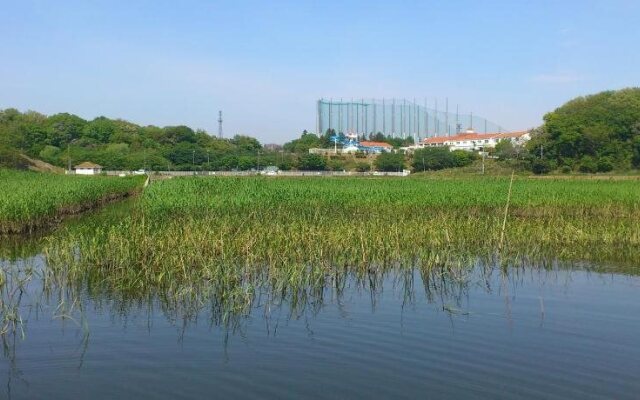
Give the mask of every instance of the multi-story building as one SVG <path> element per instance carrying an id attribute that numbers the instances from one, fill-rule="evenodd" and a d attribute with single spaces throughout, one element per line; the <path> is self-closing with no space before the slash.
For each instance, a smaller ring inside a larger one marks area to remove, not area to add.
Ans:
<path id="1" fill-rule="evenodd" d="M 469 129 L 458 134 L 451 136 L 438 136 L 426 138 L 415 146 L 420 148 L 427 147 L 449 147 L 450 150 L 456 150 L 479 151 L 489 148 L 494 148 L 499 142 L 507 140 L 512 142 L 515 145 L 522 145 L 531 138 L 528 131 L 522 131 L 502 133 L 477 133 L 471 129 Z"/>

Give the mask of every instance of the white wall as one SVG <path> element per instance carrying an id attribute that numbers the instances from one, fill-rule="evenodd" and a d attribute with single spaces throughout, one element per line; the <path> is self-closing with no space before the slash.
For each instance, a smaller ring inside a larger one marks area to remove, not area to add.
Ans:
<path id="1" fill-rule="evenodd" d="M 79 168 L 81 169 L 76 169 L 75 172 L 78 175 L 93 175 L 101 173 L 99 169 L 86 168 Z"/>

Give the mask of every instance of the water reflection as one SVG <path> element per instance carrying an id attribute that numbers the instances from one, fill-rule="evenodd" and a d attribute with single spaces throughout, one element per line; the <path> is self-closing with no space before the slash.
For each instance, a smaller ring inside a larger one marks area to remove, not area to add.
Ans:
<path id="1" fill-rule="evenodd" d="M 206 392 L 225 397 L 350 397 L 424 397 L 425 392 L 436 397 L 547 398 L 633 398 L 640 390 L 640 351 L 635 341 L 640 328 L 640 283 L 638 264 L 591 264 L 544 259 L 440 256 L 439 262 L 408 261 L 366 266 L 293 266 L 287 271 L 243 266 L 225 279 L 190 279 L 177 286 L 147 283 L 133 288 L 118 288 L 91 271 L 79 277 L 62 268 L 49 268 L 42 254 L 43 245 L 55 239 L 55 231 L 35 238 L 0 240 L 0 305 L 3 358 L 0 369 L 5 375 L 7 398 L 137 397 L 142 398 L 202 397 Z M 72 222 L 77 229 L 112 220 L 109 212 L 129 212 L 127 206 Z"/>
<path id="2" fill-rule="evenodd" d="M 262 284 L 255 287 L 250 299 L 219 295 L 226 290 L 218 286 L 212 290 L 207 282 L 183 290 L 183 296 L 165 295 L 159 292 L 119 293 L 93 285 L 77 285 L 46 273 L 37 257 L 29 262 L 4 263 L 5 283 L 2 287 L 3 321 L 3 340 L 8 396 L 26 397 L 39 373 L 36 366 L 38 362 L 67 365 L 72 360 L 76 371 L 91 370 L 105 357 L 118 359 L 125 364 L 133 361 L 125 354 L 140 352 L 146 347 L 169 346 L 177 349 L 209 347 L 211 338 L 216 338 L 218 348 L 207 362 L 219 369 L 243 361 L 252 344 L 267 348 L 275 346 L 281 351 L 292 351 L 277 338 L 285 338 L 298 346 L 332 338 L 338 340 L 334 345 L 348 353 L 343 357 L 352 357 L 364 350 L 351 340 L 357 335 L 369 343 L 386 343 L 393 348 L 408 341 L 416 346 L 431 342 L 438 346 L 444 346 L 462 336 L 480 344 L 478 335 L 513 335 L 524 328 L 544 331 L 548 313 L 552 314 L 551 329 L 559 330 L 554 340 L 566 341 L 562 329 L 582 329 L 582 335 L 599 335 L 598 328 L 589 324 L 605 321 L 599 312 L 581 315 L 582 320 L 568 328 L 561 327 L 576 317 L 557 298 L 565 296 L 570 306 L 577 299 L 582 305 L 613 307 L 618 305 L 607 297 L 617 290 L 638 300 L 638 278 L 598 272 L 559 263 L 536 265 L 501 266 L 480 259 L 463 269 L 442 265 L 430 268 L 409 268 L 405 266 L 373 266 L 364 272 L 338 268 L 315 284 L 287 287 L 264 276 Z M 619 326 L 622 330 L 640 328 L 640 323 L 635 318 Z M 480 357 L 483 353 L 478 349 L 467 349 L 466 357 Z M 356 357 L 346 362 L 362 366 L 362 361 Z M 171 363 L 165 358 L 153 358 L 159 364 Z M 118 354 L 107 356 L 105 350 L 110 347 Z M 588 288 L 599 290 L 587 296 L 585 292 Z M 197 350 L 186 355 L 199 359 Z M 39 355 L 48 346 L 58 347 Z M 376 362 L 386 365 L 384 358 L 376 358 Z M 479 329 L 475 336 L 469 329 Z M 510 347 L 499 351 L 515 351 Z M 418 338 L 415 331 L 424 331 Z"/>

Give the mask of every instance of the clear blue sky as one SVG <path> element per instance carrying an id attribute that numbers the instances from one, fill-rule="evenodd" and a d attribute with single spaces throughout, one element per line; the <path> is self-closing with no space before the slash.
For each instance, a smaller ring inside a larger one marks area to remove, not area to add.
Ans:
<path id="1" fill-rule="evenodd" d="M 319 98 L 425 98 L 449 98 L 449 102 L 515 130 L 539 125 L 542 115 L 575 96 L 604 90 L 640 85 L 640 0 L 568 1 L 322 1 L 56 1 L 0 1 L 0 108 L 34 109 L 48 114 L 66 111 L 88 118 L 103 115 L 139 123 L 161 125 L 182 124 L 217 132 L 217 110 L 224 110 L 226 135 L 238 133 L 252 135 L 264 142 L 283 142 L 296 136 L 304 129 L 315 130 L 315 101 Z"/>

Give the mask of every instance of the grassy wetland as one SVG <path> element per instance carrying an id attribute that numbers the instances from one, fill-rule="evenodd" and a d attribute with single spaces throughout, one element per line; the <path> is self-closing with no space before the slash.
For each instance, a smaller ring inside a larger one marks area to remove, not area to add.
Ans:
<path id="1" fill-rule="evenodd" d="M 189 379 L 202 379 L 202 371 L 215 371 L 216 389 L 231 397 L 237 385 L 227 383 L 245 375 L 257 383 L 244 391 L 259 396 L 274 387 L 295 387 L 312 397 L 314 385 L 305 385 L 305 368 L 316 368 L 323 385 L 340 382 L 329 378 L 337 362 L 348 366 L 350 384 L 372 395 L 387 390 L 390 397 L 436 385 L 427 375 L 396 387 L 372 388 L 372 376 L 380 378 L 395 368 L 404 368 L 400 380 L 426 368 L 461 371 L 447 376 L 453 389 L 472 381 L 473 388 L 460 391 L 462 398 L 482 387 L 491 397 L 544 387 L 567 397 L 580 397 L 585 391 L 624 398 L 637 391 L 633 374 L 638 352 L 627 337 L 638 325 L 627 316 L 636 309 L 640 231 L 639 189 L 636 180 L 547 180 L 503 177 L 319 178 L 243 177 L 187 177 L 154 181 L 139 195 L 25 237 L 14 235 L 0 243 L 0 336 L 7 362 L 8 390 L 15 385 L 26 396 L 59 388 L 62 397 L 75 397 L 69 385 L 55 385 L 55 376 L 39 367 L 43 358 L 77 375 L 87 394 L 102 384 L 101 394 L 116 397 L 112 383 L 103 381 L 105 369 L 121 379 L 152 383 L 142 397 L 163 397 L 177 386 L 175 373 L 157 374 L 148 361 L 169 371 L 189 371 Z M 581 381 L 595 374 L 623 384 L 614 388 Z M 274 385 L 274 376 L 260 374 L 269 369 L 288 371 L 281 385 Z M 511 370 L 524 383 L 504 389 Z M 201 394 L 212 381 L 208 376 L 192 386 Z M 592 348 L 593 363 L 580 362 L 585 346 Z M 487 385 L 487 369 L 498 367 L 494 384 Z M 566 385 L 547 384 L 560 376 L 568 376 Z M 561 375 L 551 366 L 569 363 Z M 594 346 L 592 337 L 613 339 Z M 396 362 L 389 354 L 400 354 L 402 362 Z M 520 354 L 535 344 L 537 351 Z M 460 349 L 447 355 L 440 349 Z M 219 336 L 222 345 L 210 345 Z M 285 391 L 272 397 L 287 397 Z"/>
<path id="2" fill-rule="evenodd" d="M 232 308 L 250 306 L 258 287 L 267 284 L 273 293 L 287 293 L 294 297 L 343 280 L 345 274 L 366 278 L 372 274 L 398 268 L 430 270 L 434 268 L 454 275 L 482 260 L 507 265 L 558 260 L 578 262 L 612 262 L 634 268 L 633 261 L 640 259 L 640 190 L 634 181 L 569 181 L 500 177 L 486 178 L 420 179 L 302 178 L 180 178 L 153 182 L 134 203 L 129 214 L 107 225 L 85 225 L 82 229 L 64 230 L 45 242 L 44 254 L 50 269 L 70 283 L 98 288 L 126 296 L 159 295 L 169 298 L 200 296 L 203 290 L 219 302 L 233 304 Z"/>
<path id="3" fill-rule="evenodd" d="M 143 178 L 139 177 L 124 178 L 75 176 L 67 176 L 5 170 L 0 169 L 0 234 L 7 233 L 26 233 L 49 226 L 58 221 L 63 216 L 77 213 L 97 206 L 106 202 L 128 196 L 136 191 L 142 186 Z"/>

